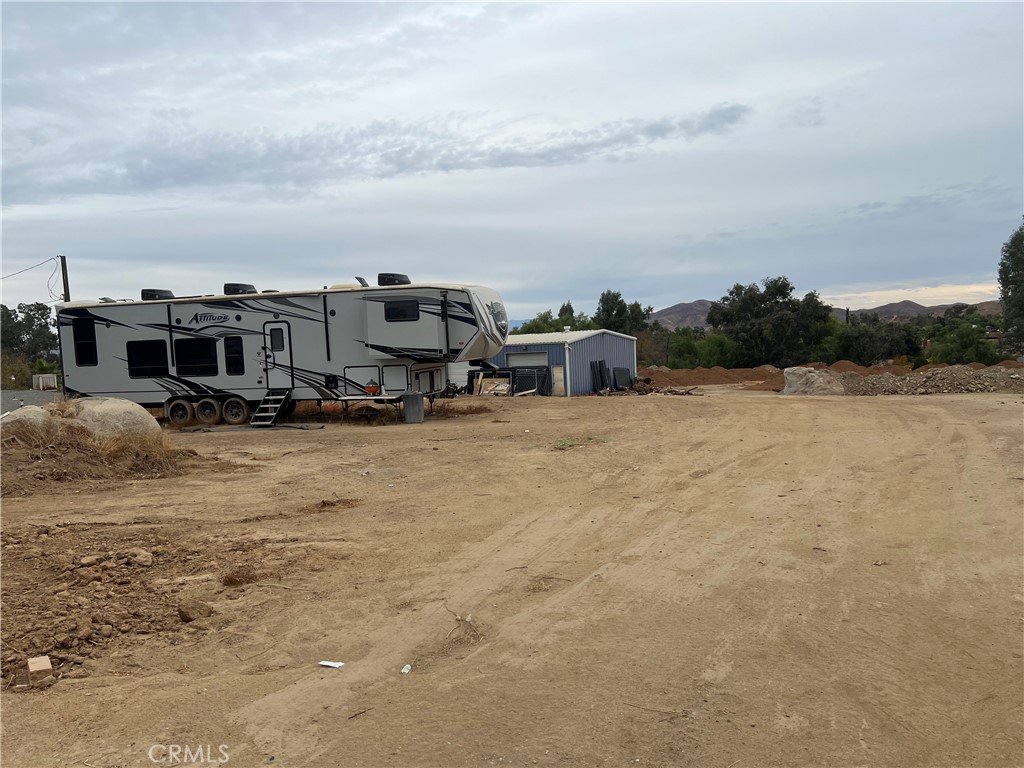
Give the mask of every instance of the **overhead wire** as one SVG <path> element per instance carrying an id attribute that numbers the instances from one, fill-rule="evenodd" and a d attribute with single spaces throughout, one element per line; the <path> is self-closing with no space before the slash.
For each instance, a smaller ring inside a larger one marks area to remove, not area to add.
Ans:
<path id="1" fill-rule="evenodd" d="M 58 261 L 56 257 L 52 257 L 37 264 L 7 275 L 0 277 L 0 280 L 4 280 L 21 274 L 41 266 L 52 261 L 56 263 Z"/>

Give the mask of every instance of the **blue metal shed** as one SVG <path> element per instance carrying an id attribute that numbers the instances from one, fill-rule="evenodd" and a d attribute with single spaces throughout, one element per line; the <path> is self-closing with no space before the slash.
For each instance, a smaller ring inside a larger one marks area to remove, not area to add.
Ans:
<path id="1" fill-rule="evenodd" d="M 591 330 L 533 334 L 509 335 L 503 350 L 489 361 L 501 368 L 523 366 L 552 367 L 553 393 L 557 395 L 582 395 L 594 392 L 591 362 L 604 360 L 610 370 L 615 367 L 628 368 L 631 377 L 636 377 L 636 337 L 607 330 Z"/>

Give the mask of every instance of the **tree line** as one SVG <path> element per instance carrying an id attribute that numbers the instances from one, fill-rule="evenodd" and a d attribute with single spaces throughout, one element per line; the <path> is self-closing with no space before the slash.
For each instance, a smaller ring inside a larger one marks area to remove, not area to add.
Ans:
<path id="1" fill-rule="evenodd" d="M 22 303 L 13 311 L 5 305 L 0 305 L 0 373 L 3 389 L 23 389 L 31 387 L 32 373 L 53 373 L 59 370 L 57 348 L 58 344 L 50 306 L 44 303 Z"/>
<path id="2" fill-rule="evenodd" d="M 673 368 L 712 367 L 754 367 L 769 364 L 782 368 L 817 360 L 829 364 L 845 359 L 865 366 L 893 359 L 917 367 L 929 363 L 965 364 L 977 362 L 987 365 L 1024 353 L 1024 225 L 1019 226 L 1003 246 L 999 267 L 1000 296 L 1003 312 L 995 316 L 983 316 L 968 304 L 954 304 L 939 317 L 924 316 L 887 322 L 875 314 L 857 313 L 846 322 L 840 321 L 814 291 L 798 297 L 790 280 L 783 276 L 766 278 L 759 284 L 736 284 L 710 308 L 706 320 L 711 329 L 682 327 L 670 330 L 649 319 L 654 310 L 635 301 L 627 304 L 619 291 L 607 290 L 602 293 L 593 316 L 577 313 L 567 300 L 556 315 L 549 309 L 526 322 L 512 333 L 539 333 L 569 330 L 607 329 L 636 336 L 640 364 L 661 364 Z"/>

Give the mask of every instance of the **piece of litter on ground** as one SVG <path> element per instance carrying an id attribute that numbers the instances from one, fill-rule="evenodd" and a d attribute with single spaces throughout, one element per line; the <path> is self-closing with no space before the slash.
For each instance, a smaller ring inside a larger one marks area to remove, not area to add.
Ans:
<path id="1" fill-rule="evenodd" d="M 401 674 L 408 674 L 411 672 L 412 668 L 413 667 L 409 664 L 405 664 L 401 670 Z"/>
<path id="2" fill-rule="evenodd" d="M 396 484 L 390 483 L 386 486 L 389 488 L 394 488 Z"/>
<path id="3" fill-rule="evenodd" d="M 873 562 L 873 565 L 878 566 L 887 565 L 888 563 L 887 561 L 883 560 L 877 560 Z"/>
<path id="4" fill-rule="evenodd" d="M 342 668 L 345 664 L 344 662 L 332 661 L 320 661 L 319 664 L 321 666 L 335 668 Z"/>

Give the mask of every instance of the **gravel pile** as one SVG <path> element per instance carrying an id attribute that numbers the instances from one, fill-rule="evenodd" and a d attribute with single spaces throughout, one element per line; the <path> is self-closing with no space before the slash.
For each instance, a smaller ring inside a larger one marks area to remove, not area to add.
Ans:
<path id="1" fill-rule="evenodd" d="M 905 376 L 897 376 L 887 373 L 870 376 L 862 376 L 855 373 L 839 374 L 847 395 L 913 395 L 953 393 L 1002 392 L 1024 394 L 1024 371 L 999 366 L 977 369 L 966 366 L 949 366 L 917 371 Z"/>

